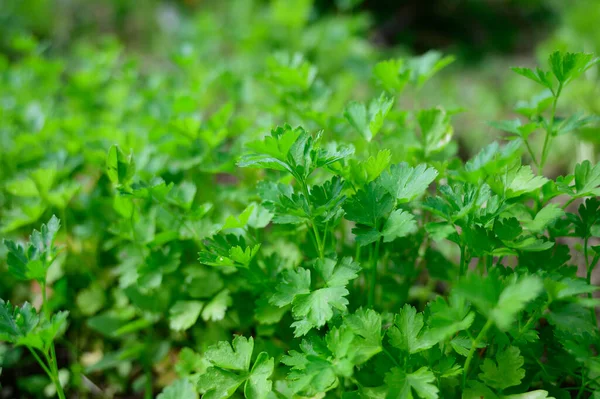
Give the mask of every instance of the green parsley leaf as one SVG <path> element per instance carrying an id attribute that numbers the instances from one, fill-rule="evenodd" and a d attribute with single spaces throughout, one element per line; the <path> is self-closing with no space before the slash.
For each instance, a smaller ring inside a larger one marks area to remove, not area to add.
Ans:
<path id="1" fill-rule="evenodd" d="M 224 289 L 215 296 L 212 300 L 205 304 L 201 315 L 203 320 L 208 321 L 217 321 L 222 320 L 225 316 L 227 309 L 232 303 L 232 301 L 229 290 Z"/>
<path id="2" fill-rule="evenodd" d="M 579 164 L 577 164 L 575 168 L 575 193 L 574 197 L 578 198 L 586 196 L 600 196 L 600 163 L 592 167 L 591 163 L 587 160 Z"/>
<path id="3" fill-rule="evenodd" d="M 264 399 L 271 392 L 272 386 L 270 379 L 274 366 L 274 359 L 269 357 L 264 351 L 259 354 L 251 370 L 250 368 L 251 358 L 254 346 L 253 337 L 247 338 L 237 335 L 230 346 L 229 342 L 222 341 L 208 348 L 205 354 L 206 359 L 213 365 L 198 377 L 198 388 L 205 398 L 227 398 L 233 395 L 238 388 L 244 383 L 244 394 L 247 399 Z"/>
<path id="4" fill-rule="evenodd" d="M 114 145 L 109 150 L 106 163 L 107 174 L 112 183 L 119 186 L 124 186 L 129 184 L 135 173 L 135 162 L 133 158 L 133 152 L 127 157 L 118 146 Z"/>
<path id="5" fill-rule="evenodd" d="M 204 304 L 199 301 L 177 301 L 170 309 L 169 325 L 172 330 L 179 331 L 183 331 L 188 329 L 194 325 L 199 316 Z"/>
<path id="6" fill-rule="evenodd" d="M 429 368 L 423 367 L 412 373 L 408 373 L 397 367 L 393 367 L 390 372 L 385 375 L 385 381 L 389 389 L 385 399 L 410 399 L 414 398 L 413 391 L 416 393 L 416 397 L 424 399 L 438 399 L 439 388 L 434 384 L 435 376 Z"/>
<path id="7" fill-rule="evenodd" d="M 535 276 L 526 276 L 519 278 L 513 277 L 505 286 L 502 282 L 498 280 L 498 276 L 492 275 L 484 277 L 471 273 L 456 286 L 457 295 L 458 294 L 471 302 L 488 318 L 494 321 L 497 327 L 502 330 L 507 330 L 515 320 L 518 314 L 524 309 L 526 304 L 537 297 L 542 290 L 543 286 L 541 280 Z"/>
<path id="8" fill-rule="evenodd" d="M 192 383 L 186 379 L 180 379 L 171 384 L 162 391 L 157 397 L 157 399 L 198 399 L 198 395 Z"/>
<path id="9" fill-rule="evenodd" d="M 430 335 L 424 323 L 424 318 L 422 313 L 417 313 L 416 309 L 406 303 L 399 313 L 394 317 L 394 325 L 388 330 L 388 334 L 391 345 L 409 354 L 413 354 L 430 348 L 438 342 Z"/>
<path id="10" fill-rule="evenodd" d="M 364 309 L 360 308 L 355 313 L 345 317 L 344 322 L 356 336 L 353 342 L 353 347 L 355 352 L 354 359 L 355 364 L 359 364 L 363 363 L 382 350 L 382 320 L 380 315 L 372 309 Z"/>
<path id="11" fill-rule="evenodd" d="M 479 378 L 487 385 L 496 389 L 502 390 L 512 386 L 519 385 L 525 376 L 525 371 L 522 367 L 524 364 L 524 359 L 520 354 L 519 347 L 510 346 L 497 354 L 495 362 L 489 358 L 486 358 L 481 366 L 482 373 L 479 374 Z"/>
<path id="12" fill-rule="evenodd" d="M 419 88 L 421 87 L 438 72 L 455 61 L 455 57 L 451 55 L 445 56 L 439 51 L 431 50 L 419 56 L 412 57 L 409 62 L 411 77 L 411 81 Z"/>
<path id="13" fill-rule="evenodd" d="M 384 225 L 383 230 L 381 234 L 383 237 L 384 242 L 391 242 L 397 238 L 404 237 L 415 232 L 417 229 L 417 224 L 414 216 L 410 213 L 401 209 L 397 209 L 391 213 Z"/>
<path id="14" fill-rule="evenodd" d="M 4 240 L 4 243 L 8 250 L 7 262 L 9 267 L 9 272 L 18 279 L 23 280 L 36 280 L 45 285 L 47 271 L 57 255 L 57 249 L 54 245 L 55 236 L 60 227 L 60 220 L 53 215 L 47 224 L 42 224 L 40 231 L 34 230 L 30 237 L 29 242 L 26 248 L 10 240 Z"/>
<path id="15" fill-rule="evenodd" d="M 588 53 L 573 53 L 554 51 L 549 57 L 549 63 L 553 74 L 560 83 L 564 85 L 576 78 L 593 66 L 600 62 L 600 58 L 596 57 Z"/>
<path id="16" fill-rule="evenodd" d="M 421 133 L 421 145 L 424 156 L 427 158 L 432 154 L 440 151 L 448 145 L 453 134 L 453 128 L 450 122 L 450 117 L 445 110 L 438 108 L 434 108 L 430 109 L 417 111 L 417 119 Z"/>
<path id="17" fill-rule="evenodd" d="M 401 164 L 392 165 L 389 172 L 385 172 L 380 176 L 381 185 L 400 203 L 410 202 L 423 194 L 439 174 L 435 169 L 423 164 L 413 167 L 410 166 L 406 163 L 399 163 Z"/>
<path id="18" fill-rule="evenodd" d="M 295 336 L 301 336 L 306 334 L 313 328 L 320 328 L 333 317 L 333 310 L 336 309 L 341 312 L 345 312 L 348 301 L 345 297 L 349 294 L 346 286 L 350 280 L 355 279 L 360 268 L 351 258 L 347 257 L 339 261 L 332 259 L 320 259 L 314 262 L 314 269 L 325 282 L 324 286 L 312 291 L 310 287 L 311 275 L 309 270 L 300 268 L 295 271 L 284 272 L 280 281 L 276 287 L 276 293 L 271 297 L 270 302 L 280 307 L 292 304 L 292 314 L 296 320 L 292 325 L 295 329 Z"/>
<path id="19" fill-rule="evenodd" d="M 345 117 L 351 125 L 363 138 L 369 142 L 376 136 L 382 127 L 383 123 L 393 104 L 393 98 L 387 98 L 383 93 L 379 98 L 372 100 L 368 108 L 364 104 L 353 101 L 348 104 L 344 112 Z"/>
<path id="20" fill-rule="evenodd" d="M 378 84 L 387 91 L 391 93 L 400 93 L 408 82 L 410 78 L 410 71 L 406 68 L 404 60 L 400 59 L 390 59 L 392 60 L 383 61 L 376 64 L 373 69 L 373 75 Z"/>
<path id="21" fill-rule="evenodd" d="M 564 210 L 557 204 L 551 203 L 542 208 L 535 216 L 533 220 L 524 223 L 524 227 L 528 229 L 531 233 L 541 233 L 556 220 L 562 218 L 565 214 Z"/>

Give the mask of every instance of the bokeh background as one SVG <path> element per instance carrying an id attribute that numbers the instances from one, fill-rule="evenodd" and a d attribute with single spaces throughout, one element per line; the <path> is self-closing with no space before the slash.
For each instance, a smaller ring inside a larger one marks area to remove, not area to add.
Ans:
<path id="1" fill-rule="evenodd" d="M 442 106 L 463 111 L 456 119 L 457 135 L 462 138 L 465 156 L 500 134 L 487 126 L 485 122 L 510 117 L 516 101 L 528 97 L 535 89 L 534 84 L 512 75 L 509 66 L 544 64 L 549 53 L 555 49 L 598 53 L 600 49 L 600 30 L 596 27 L 600 16 L 600 1 L 594 0 L 221 0 L 109 0 L 99 1 L 77 0 L 0 0 L 0 51 L 9 61 L 15 54 L 13 38 L 26 33 L 45 45 L 47 52 L 59 54 L 72 53 L 81 43 L 105 45 L 110 37 L 123 51 L 140 56 L 147 68 L 169 68 L 175 54 L 193 49 L 200 58 L 213 57 L 212 64 L 228 69 L 236 64 L 251 72 L 260 67 L 260 59 L 275 51 L 299 52 L 318 67 L 319 74 L 327 79 L 330 74 L 344 75 L 344 70 L 362 71 L 366 81 L 370 67 L 375 61 L 400 55 L 421 54 L 432 49 L 456 56 L 457 61 L 420 95 L 420 106 Z M 592 113 L 598 113 L 600 106 L 598 90 L 585 82 L 573 86 L 562 102 Z M 553 176 L 580 159 L 582 154 L 594 161 L 595 148 L 575 147 L 566 141 L 562 147 L 566 153 L 555 155 Z M 598 142 L 596 128 L 579 133 L 594 143 Z"/>
<path id="2" fill-rule="evenodd" d="M 140 398 L 147 377 L 139 361 L 154 371 L 156 389 L 173 380 L 177 348 L 227 339 L 239 314 L 231 310 L 228 322 L 199 324 L 189 341 L 171 333 L 163 320 L 170 302 L 187 295 L 204 299 L 230 283 L 208 268 L 199 270 L 195 247 L 185 248 L 190 255 L 176 271 L 160 269 L 160 291 L 142 271 L 135 285 L 130 271 L 147 260 L 121 241 L 120 217 L 113 207 L 115 191 L 105 175 L 106 151 L 115 143 L 134 154 L 139 178 L 149 182 L 157 176 L 175 184 L 194 183 L 193 202 L 218 204 L 209 216 L 213 223 L 240 212 L 253 198 L 257 176 L 234 166 L 246 143 L 282 123 L 301 124 L 310 130 L 325 129 L 327 139 L 365 145 L 342 118 L 344 107 L 351 100 L 366 101 L 379 95 L 371 79 L 371 68 L 380 60 L 426 54 L 452 55 L 457 59 L 418 90 L 408 88 L 398 100 L 396 118 L 403 118 L 401 110 L 442 106 L 452 113 L 457 155 L 466 160 L 488 143 L 505 135 L 487 122 L 515 118 L 514 105 L 540 92 L 535 84 L 509 71 L 511 66 L 545 66 L 551 50 L 585 51 L 600 54 L 600 0 L 134 0 L 0 0 L 0 237 L 24 238 L 54 213 L 63 220 L 64 242 L 71 249 L 48 278 L 53 285 L 51 308 L 69 310 L 72 316 L 66 338 L 60 344 L 59 360 L 69 368 L 72 389 L 93 393 L 97 384 L 108 397 Z M 1 397 L 39 397 L 48 387 L 35 363 L 27 361 L 26 355 L 0 344 L 3 365 Z M 580 141 L 567 134 L 557 138 L 545 171 L 550 177 L 570 173 L 580 160 L 598 161 L 600 129 L 593 127 L 577 130 Z M 558 117 L 576 112 L 600 115 L 600 73 L 595 67 L 561 94 Z M 39 297 L 40 288 L 19 283 L 1 269 L 0 296 L 19 303 Z M 153 325 L 156 337 L 144 346 L 144 331 L 116 337 L 121 315 Z M 396 161 L 407 159 L 402 152 L 402 132 L 383 132 Z M 140 217 L 139 227 L 151 242 L 165 215 L 159 214 L 158 221 Z M 201 219 L 192 227 L 200 239 L 210 235 L 211 225 Z M 52 195 L 41 199 L 35 190 L 26 190 L 38 178 Z M 156 215 L 159 207 L 149 204 L 145 214 Z M 531 144 L 540 150 L 542 134 Z M 252 314 L 251 301 L 241 315 Z M 253 320 L 240 317 L 248 329 Z M 290 258 L 301 254 L 285 248 Z M 5 259 L 5 249 L 0 245 L 0 259 Z"/>

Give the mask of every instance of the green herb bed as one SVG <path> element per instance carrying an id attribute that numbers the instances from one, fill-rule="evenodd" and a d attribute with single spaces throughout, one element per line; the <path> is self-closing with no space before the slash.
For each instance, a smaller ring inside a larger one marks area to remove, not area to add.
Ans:
<path id="1" fill-rule="evenodd" d="M 11 57 L 0 58 L 0 228 L 4 239 L 0 288 L 0 397 L 119 398 L 197 399 L 244 398 L 528 399 L 600 398 L 600 341 L 592 276 L 600 258 L 600 165 L 585 160 L 559 176 L 549 176 L 552 157 L 566 136 L 579 141 L 577 132 L 597 126 L 599 117 L 575 111 L 563 98 L 574 80 L 583 86 L 600 60 L 587 53 L 553 52 L 541 69 L 513 68 L 531 90 L 508 120 L 493 121 L 480 132 L 493 131 L 500 139 L 465 156 L 454 133 L 453 120 L 461 110 L 419 106 L 435 74 L 443 74 L 455 58 L 433 51 L 416 57 L 385 58 L 360 38 L 361 20 L 339 16 L 313 25 L 293 48 L 307 53 L 276 51 L 267 31 L 256 29 L 224 42 L 198 41 L 203 29 L 186 38 L 164 66 L 126 53 L 114 39 L 79 45 L 59 57 L 29 36 L 15 38 Z M 265 17 L 271 31 L 282 25 L 295 32 L 294 17 L 277 10 Z M 479 132 L 459 132 L 465 141 Z M 219 56 L 228 49 L 232 54 L 225 63 Z M 337 44 L 318 37 L 340 38 Z"/>

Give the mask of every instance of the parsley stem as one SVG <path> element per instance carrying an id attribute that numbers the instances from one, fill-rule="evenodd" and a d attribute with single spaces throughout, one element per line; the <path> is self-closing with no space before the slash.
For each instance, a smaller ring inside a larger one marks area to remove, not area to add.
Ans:
<path id="1" fill-rule="evenodd" d="M 373 309 L 375 300 L 375 294 L 377 278 L 377 268 L 379 257 L 379 251 L 381 239 L 379 238 L 376 242 L 374 249 L 371 254 L 371 269 L 370 284 L 368 302 L 368 306 Z"/>
<path id="2" fill-rule="evenodd" d="M 486 269 L 485 270 L 486 274 L 493 266 L 493 255 L 487 255 L 487 260 L 485 264 Z"/>
<path id="3" fill-rule="evenodd" d="M 591 285 L 591 280 L 592 274 L 594 267 L 595 261 L 590 264 L 589 260 L 588 253 L 589 236 L 587 234 L 584 240 L 584 259 L 586 267 L 586 278 L 588 285 Z M 593 324 L 597 328 L 598 324 L 595 307 L 592 306 L 590 309 L 592 318 Z M 592 292 L 588 292 L 588 298 L 593 298 Z"/>
<path id="4" fill-rule="evenodd" d="M 152 373 L 152 371 L 151 367 L 146 367 L 145 374 L 145 387 L 144 398 L 147 399 L 152 399 L 153 395 Z"/>
<path id="5" fill-rule="evenodd" d="M 324 257 L 324 247 L 320 237 L 319 232 L 316 225 L 314 221 L 311 216 L 310 222 L 315 237 L 317 250 L 321 259 L 325 258 Z M 308 202 L 310 198 L 310 192 L 305 180 L 298 177 L 295 178 L 299 181 L 306 201 Z"/>
<path id="6" fill-rule="evenodd" d="M 587 234 L 584 240 L 584 261 L 586 266 L 587 276 L 587 280 L 588 284 L 591 284 L 591 271 L 592 271 L 589 263 L 588 252 L 588 244 L 589 238 Z"/>
<path id="7" fill-rule="evenodd" d="M 466 250 L 464 245 L 461 245 L 460 248 L 460 260 L 459 273 L 459 277 L 463 277 L 466 272 L 466 258 L 465 260 L 466 254 Z"/>
<path id="8" fill-rule="evenodd" d="M 319 232 L 314 222 L 311 222 L 316 241 L 317 249 L 319 253 L 319 256 L 322 260 L 324 257 L 324 247 L 323 247 L 321 239 L 320 240 Z"/>
<path id="9" fill-rule="evenodd" d="M 488 319 L 486 323 L 475 339 L 472 342 L 471 347 L 465 362 L 464 366 L 462 386 L 463 391 L 464 391 L 471 361 L 479 343 L 484 338 L 486 334 L 489 329 L 493 324 L 492 320 Z"/>
<path id="10" fill-rule="evenodd" d="M 26 346 L 28 350 L 29 350 L 41 367 L 51 380 L 54 384 L 54 377 L 53 373 L 49 370 L 47 366 L 42 360 L 32 347 L 28 346 Z"/>
<path id="11" fill-rule="evenodd" d="M 359 387 L 359 389 L 363 387 L 363 386 L 357 379 L 353 377 L 349 377 L 352 382 Z"/>
<path id="12" fill-rule="evenodd" d="M 529 142 L 526 138 L 524 141 L 529 154 L 534 164 L 537 168 L 538 169 L 538 173 L 541 173 L 539 165 L 536 159 L 535 154 L 533 151 Z"/>
<path id="13" fill-rule="evenodd" d="M 318 246 L 314 232 L 314 230 L 309 228 L 307 234 L 309 237 L 312 244 L 317 251 L 317 253 L 319 248 Z"/>
<path id="14" fill-rule="evenodd" d="M 578 391 L 578 395 L 577 393 L 576 399 L 577 399 L 581 398 L 584 392 L 586 384 L 585 383 L 585 373 L 582 373 L 581 384 L 580 388 Z"/>
<path id="15" fill-rule="evenodd" d="M 65 394 L 64 394 L 62 386 L 60 382 L 58 371 L 58 365 L 56 355 L 54 342 L 52 342 L 50 348 L 51 352 L 52 364 L 54 369 L 55 377 L 55 383 L 57 391 L 59 398 L 64 399 L 65 399 Z"/>
<path id="16" fill-rule="evenodd" d="M 55 352 L 54 348 L 54 344 L 52 341 L 51 348 L 51 354 L 44 353 L 44 355 L 52 373 L 53 378 L 51 378 L 55 386 L 59 399 L 66 399 L 59 377 L 58 372 L 58 368 L 56 360 Z"/>
<path id="17" fill-rule="evenodd" d="M 394 365 L 398 367 L 399 365 L 398 361 L 397 361 L 391 353 L 384 347 L 382 347 L 382 351 L 394 364 Z"/>
<path id="18" fill-rule="evenodd" d="M 324 251 L 325 247 L 327 243 L 327 238 L 329 227 L 329 222 L 328 220 L 325 224 L 325 228 L 324 228 L 322 244 L 323 248 L 323 253 Z"/>
<path id="19" fill-rule="evenodd" d="M 518 330 L 518 334 L 515 338 L 520 338 L 521 337 L 523 333 L 527 332 L 531 327 L 532 323 L 533 323 L 539 319 L 546 311 L 549 307 L 550 306 L 550 302 L 546 302 L 544 306 L 534 311 L 524 326 Z"/>
<path id="20" fill-rule="evenodd" d="M 42 304 L 42 313 L 43 317 L 48 321 L 49 317 L 47 310 L 47 298 L 46 287 L 46 283 L 45 281 L 41 284 Z"/>
<path id="21" fill-rule="evenodd" d="M 563 87 L 561 82 L 559 84 L 556 93 L 554 97 L 549 124 L 547 125 L 546 134 L 544 141 L 541 158 L 539 165 L 539 170 L 540 174 L 543 174 L 543 169 L 546 162 L 552 138 L 552 134 L 554 129 L 555 115 L 556 114 L 557 102 Z"/>

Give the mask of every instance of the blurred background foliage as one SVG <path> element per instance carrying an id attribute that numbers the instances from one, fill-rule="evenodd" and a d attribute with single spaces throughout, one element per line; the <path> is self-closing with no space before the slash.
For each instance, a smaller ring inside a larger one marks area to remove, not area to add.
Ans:
<path id="1" fill-rule="evenodd" d="M 104 43 L 105 37 L 111 37 L 129 52 L 141 56 L 146 68 L 169 67 L 172 54 L 193 49 L 203 57 L 213 57 L 217 64 L 223 65 L 222 59 L 231 60 L 246 71 L 258 71 L 262 65 L 261 60 L 276 50 L 301 53 L 318 68 L 319 74 L 327 80 L 331 74 L 338 74 L 339 88 L 361 87 L 343 80 L 359 76 L 367 77 L 373 61 L 409 54 L 422 54 L 431 48 L 452 54 L 459 60 L 420 95 L 420 105 L 459 108 L 465 111 L 456 117 L 457 134 L 464 138 L 465 155 L 496 137 L 498 132 L 488 127 L 484 122 L 509 117 L 517 100 L 531 94 L 532 88 L 513 75 L 507 67 L 543 63 L 552 49 L 600 53 L 600 31 L 596 28 L 600 15 L 600 2 L 593 0 L 405 0 L 227 0 L 143 0 L 139 1 L 119 0 L 92 1 L 80 0 L 2 0 L 0 10 L 0 49 L 10 61 L 16 54 L 11 39 L 24 33 L 33 35 L 52 54 L 68 53 L 80 43 Z M 597 90 L 583 83 L 564 95 L 592 113 L 598 113 L 600 102 Z M 562 157 L 558 155 L 554 163 L 560 171 Z M 351 69 L 352 74 L 344 74 L 340 67 Z M 580 151 L 567 145 L 566 152 Z M 596 131 L 582 133 L 594 138 Z M 471 109 L 478 109 L 474 118 Z"/>
<path id="2" fill-rule="evenodd" d="M 62 219 L 69 253 L 51 273 L 53 309 L 69 309 L 73 316 L 68 336 L 75 346 L 61 345 L 62 361 L 70 359 L 71 386 L 85 387 L 87 373 L 102 372 L 96 381 L 113 394 L 139 391 L 148 377 L 130 359 L 141 359 L 165 377 L 155 384 L 163 387 L 173 375 L 169 347 L 190 344 L 178 335 L 172 336 L 164 322 L 170 304 L 193 293 L 194 284 L 212 279 L 198 273 L 196 257 L 182 257 L 180 270 L 152 270 L 159 262 L 152 260 L 132 278 L 131 270 L 151 257 L 131 246 L 110 181 L 105 176 L 106 153 L 113 143 L 134 154 L 138 179 L 151 188 L 164 186 L 152 180 L 157 176 L 173 183 L 196 204 L 219 204 L 215 209 L 199 207 L 192 229 L 178 231 L 181 240 L 190 239 L 190 230 L 197 233 L 197 240 L 210 236 L 212 227 L 251 202 L 258 175 L 234 168 L 245 142 L 261 137 L 279 123 L 301 124 L 309 130 L 325 129 L 328 140 L 352 143 L 363 154 L 367 145 L 341 117 L 349 100 L 367 101 L 380 95 L 371 78 L 373 65 L 380 60 L 426 54 L 435 62 L 442 53 L 456 56 L 456 60 L 420 88 L 406 88 L 389 118 L 395 126 L 403 126 L 404 110 L 443 106 L 449 112 L 458 145 L 451 146 L 465 160 L 485 144 L 504 135 L 487 122 L 515 118 L 514 105 L 537 94 L 535 85 L 509 71 L 510 66 L 546 65 L 548 54 L 555 49 L 600 53 L 600 0 L 335 0 L 170 0 L 0 0 L 0 234 L 23 237 L 54 213 Z M 579 129 L 583 142 L 559 136 L 546 172 L 558 176 L 583 158 L 595 163 L 600 142 L 598 128 Z M 135 226 L 160 248 L 171 238 L 160 236 L 191 204 L 157 204 L 144 200 Z M 583 79 L 572 83 L 562 96 L 558 113 L 582 109 L 588 114 L 600 114 L 600 98 L 597 67 Z M 233 309 L 219 326 L 209 323 L 198 325 L 192 337 L 203 344 L 228 338 L 229 329 L 239 325 L 247 309 Z M 411 143 L 402 141 L 411 135 L 384 127 L 380 136 L 396 162 L 410 159 Z M 6 382 L 32 373 L 36 366 L 19 362 L 23 353 L 0 346 L 0 357 L 4 356 Z M 156 345 L 141 345 L 144 332 L 127 331 L 133 335 L 115 336 L 113 320 L 126 324 L 144 320 L 141 329 L 156 322 Z M 18 303 L 31 299 L 31 289 L 2 274 L 0 296 Z M 20 398 L 44 388 L 44 380 L 19 379 Z M 217 278 L 212 270 L 200 269 L 237 295 L 235 280 Z M 188 241 L 181 253 L 197 254 Z M 154 298 L 158 275 L 161 298 Z M 217 182 L 219 190 L 202 190 Z"/>

